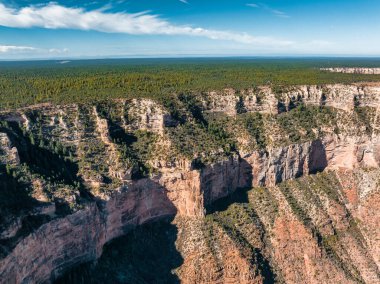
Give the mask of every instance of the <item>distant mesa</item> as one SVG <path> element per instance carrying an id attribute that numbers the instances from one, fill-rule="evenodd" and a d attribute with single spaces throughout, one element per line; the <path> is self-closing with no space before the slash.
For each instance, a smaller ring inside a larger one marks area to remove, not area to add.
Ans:
<path id="1" fill-rule="evenodd" d="M 321 71 L 325 71 L 338 73 L 357 74 L 380 74 L 380 68 L 368 68 L 358 67 L 346 68 L 342 67 L 344 68 L 320 68 Z"/>

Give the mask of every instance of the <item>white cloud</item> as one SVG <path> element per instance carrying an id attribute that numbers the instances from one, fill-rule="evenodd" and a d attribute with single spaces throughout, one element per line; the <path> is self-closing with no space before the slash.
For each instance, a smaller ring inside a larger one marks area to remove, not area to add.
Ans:
<path id="1" fill-rule="evenodd" d="M 35 51 L 36 49 L 37 48 L 26 46 L 20 46 L 4 45 L 0 45 L 0 53 L 9 53 L 22 52 L 26 52 Z"/>
<path id="2" fill-rule="evenodd" d="M 185 4 L 189 4 L 190 3 L 186 0 L 178 0 L 181 2 Z"/>
<path id="3" fill-rule="evenodd" d="M 49 53 L 56 54 L 63 54 L 68 52 L 70 50 L 66 48 L 61 49 L 53 48 L 52 48 L 48 50 Z"/>
<path id="4" fill-rule="evenodd" d="M 273 9 L 269 9 L 271 8 L 267 9 L 274 14 L 279 17 L 288 18 L 289 18 L 291 17 L 284 12 L 279 10 Z"/>
<path id="5" fill-rule="evenodd" d="M 290 16 L 286 13 L 280 10 L 274 9 L 265 4 L 260 3 L 260 4 L 251 3 L 247 3 L 246 6 L 253 8 L 261 8 L 279 17 L 286 18 L 290 18 Z"/>
<path id="6" fill-rule="evenodd" d="M 66 7 L 52 2 L 46 5 L 30 6 L 18 9 L 10 8 L 0 3 L 0 26 L 19 28 L 27 28 L 36 27 L 50 29 L 72 29 L 88 31 L 90 30 L 108 33 L 122 33 L 136 35 L 182 35 L 204 37 L 217 40 L 225 40 L 238 42 L 246 44 L 255 44 L 268 45 L 287 46 L 293 43 L 285 40 L 279 40 L 268 37 L 257 37 L 244 33 L 237 33 L 228 31 L 212 30 L 199 27 L 173 25 L 167 21 L 146 12 L 132 14 L 128 13 L 113 13 L 102 10 L 86 10 L 82 8 L 78 8 Z"/>
<path id="7" fill-rule="evenodd" d="M 0 45 L 0 55 L 3 55 L 8 57 L 11 55 L 22 55 L 35 56 L 39 56 L 48 54 L 51 56 L 63 55 L 67 54 L 69 50 L 66 48 L 61 49 L 55 48 L 46 49 L 44 48 L 40 48 L 29 46 L 4 45 Z"/>

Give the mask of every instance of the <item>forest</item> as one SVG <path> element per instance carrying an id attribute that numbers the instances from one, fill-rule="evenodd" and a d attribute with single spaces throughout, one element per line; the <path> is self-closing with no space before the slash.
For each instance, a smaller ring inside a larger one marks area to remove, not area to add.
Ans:
<path id="1" fill-rule="evenodd" d="M 94 102 L 112 98 L 127 98 L 146 97 L 158 100 L 167 105 L 170 95 L 189 92 L 196 93 L 227 88 L 246 89 L 262 85 L 271 85 L 275 87 L 289 85 L 312 84 L 318 85 L 336 83 L 346 83 L 380 81 L 380 75 L 367 75 L 332 73 L 319 70 L 323 67 L 380 67 L 380 59 L 360 58 L 231 58 L 204 58 L 202 59 L 118 59 L 96 60 L 9 62 L 0 62 L 0 110 L 6 110 L 36 104 L 48 102 L 58 104 Z"/>

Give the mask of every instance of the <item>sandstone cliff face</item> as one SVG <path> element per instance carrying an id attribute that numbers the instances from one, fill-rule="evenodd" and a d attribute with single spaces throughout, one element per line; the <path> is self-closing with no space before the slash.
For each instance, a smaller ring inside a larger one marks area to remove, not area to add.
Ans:
<path id="1" fill-rule="evenodd" d="M 348 137 L 333 136 L 324 138 L 324 146 L 328 167 L 330 169 L 334 169 L 345 168 L 349 169 L 360 168 L 379 168 L 380 158 L 379 153 L 379 138 L 377 137 L 369 140 L 362 137 Z"/>
<path id="2" fill-rule="evenodd" d="M 349 85 L 338 84 L 334 85 L 317 86 L 315 85 L 309 86 L 305 86 L 285 87 L 280 90 L 274 90 L 265 86 L 237 93 L 236 91 L 228 89 L 223 93 L 212 92 L 206 96 L 204 107 L 206 111 L 217 112 L 221 112 L 231 115 L 236 115 L 236 105 L 241 99 L 244 106 L 244 110 L 250 112 L 270 113 L 275 114 L 290 109 L 300 103 L 304 103 L 308 105 L 323 106 L 327 106 L 348 111 L 353 109 L 356 106 L 365 106 L 378 108 L 380 101 L 380 88 L 377 84 L 373 85 Z"/>
<path id="3" fill-rule="evenodd" d="M 143 265 L 147 271 L 142 279 L 156 279 L 149 272 L 158 264 L 158 260 L 167 261 L 154 255 L 151 262 L 134 262 L 136 251 L 125 250 L 125 246 L 132 246 L 144 243 L 147 250 L 143 252 L 149 255 L 161 245 L 154 240 L 156 236 L 164 236 L 161 246 L 175 246 L 176 251 L 181 252 L 181 258 L 165 269 L 168 276 L 159 280 L 173 279 L 168 275 L 175 275 L 178 282 L 189 283 L 363 283 L 378 283 L 380 275 L 376 257 L 369 251 L 377 251 L 376 245 L 379 222 L 378 218 L 373 218 L 377 208 L 379 188 L 373 181 L 379 179 L 379 170 L 345 170 L 337 172 L 330 171 L 303 177 L 271 187 L 257 187 L 248 191 L 241 191 L 220 203 L 216 204 L 205 218 L 190 218 L 177 216 L 170 226 L 176 229 L 170 230 L 158 228 L 160 232 L 149 229 L 141 229 L 138 234 L 131 233 L 121 239 L 115 244 L 107 247 L 106 253 L 94 268 L 86 272 L 90 280 L 114 283 L 123 282 L 127 275 L 136 275 L 136 270 Z M 123 258 L 118 261 L 112 261 L 115 254 Z M 171 251 L 167 250 L 168 258 L 174 257 Z M 174 239 L 166 234 L 175 231 Z M 108 282 L 106 276 L 111 278 Z"/>
<path id="4" fill-rule="evenodd" d="M 159 218 L 175 215 L 176 210 L 167 196 L 165 189 L 147 180 L 144 180 L 130 188 L 118 193 L 108 202 L 99 204 L 92 203 L 85 206 L 85 208 L 71 215 L 48 222 L 20 241 L 10 254 L 0 261 L 1 283 L 38 283 L 53 280 L 71 267 L 83 262 L 96 260 L 100 256 L 105 243 L 124 234 L 140 224 Z"/>
<path id="5" fill-rule="evenodd" d="M 167 111 L 150 100 L 135 100 L 131 102 L 117 102 L 112 118 L 104 116 L 102 108 L 83 106 L 45 107 L 40 113 L 33 109 L 11 114 L 2 114 L 3 119 L 16 126 L 0 129 L 0 164 L 18 167 L 21 161 L 33 161 L 22 149 L 23 145 L 32 153 L 44 153 L 44 140 L 40 146 L 30 143 L 23 132 L 50 137 L 58 154 L 51 155 L 55 162 L 80 165 L 72 178 L 75 185 L 83 181 L 82 187 L 52 183 L 35 174 L 31 192 L 46 206 L 54 208 L 52 212 L 38 211 L 39 205 L 33 215 L 50 218 L 25 235 L 20 234 L 23 226 L 20 221 L 8 222 L 2 230 L 1 238 L 6 244 L 11 240 L 14 245 L 4 247 L 7 253 L 0 261 L 0 283 L 21 283 L 50 282 L 72 267 L 84 262 L 94 261 L 101 255 L 104 244 L 142 224 L 169 216 L 178 216 L 178 228 L 184 232 L 177 245 L 185 260 L 178 274 L 185 283 L 205 283 L 210 282 L 231 283 L 259 283 L 276 279 L 291 283 L 348 283 L 360 280 L 371 284 L 379 280 L 378 215 L 373 209 L 378 203 L 378 174 L 366 175 L 358 169 L 379 169 L 380 157 L 380 139 L 376 130 L 377 111 L 368 123 L 371 131 L 355 129 L 355 121 L 348 121 L 340 134 L 327 129 L 327 134 L 310 141 L 281 145 L 269 145 L 263 149 L 256 149 L 249 152 L 237 152 L 209 164 L 197 165 L 192 158 L 172 157 L 174 144 L 168 128 L 177 126 Z M 327 106 L 342 110 L 349 118 L 354 107 L 380 108 L 380 86 L 329 86 L 306 86 L 294 87 L 277 94 L 267 87 L 237 93 L 229 89 L 223 94 L 211 93 L 203 97 L 202 106 L 204 114 L 221 112 L 234 117 L 243 103 L 244 111 L 272 114 L 288 111 L 301 102 L 307 105 Z M 243 232 L 225 232 L 230 226 L 217 216 L 205 223 L 206 209 L 216 201 L 232 194 L 240 188 L 267 187 L 271 197 L 277 205 L 274 213 L 268 203 L 268 211 L 256 204 L 260 222 L 250 215 L 252 223 L 245 226 Z M 337 172 L 340 185 L 338 201 L 320 194 L 311 201 L 302 197 L 306 193 L 294 186 L 291 196 L 275 185 L 283 182 L 327 170 Z M 342 247 L 334 247 L 334 257 L 330 257 L 319 239 L 325 237 L 328 243 L 334 241 L 335 230 L 349 231 L 351 227 L 347 214 L 359 219 L 358 229 L 365 238 L 365 242 L 348 232 L 339 236 Z M 152 175 L 132 179 L 133 169 L 148 165 L 153 166 Z M 70 204 L 79 203 L 78 207 L 66 216 L 54 210 L 62 201 Z M 149 137 L 154 134 L 148 144 L 132 148 L 140 132 Z M 347 181 L 339 175 L 344 171 L 352 177 L 352 185 L 346 185 Z M 243 245 L 235 243 L 242 233 L 246 241 Z M 312 225 L 304 220 L 299 208 L 308 215 Z M 82 195 L 87 186 L 91 200 Z M 203 255 L 196 254 L 193 248 L 202 248 Z M 70 152 L 70 161 L 60 158 Z M 347 251 L 356 256 L 349 261 Z M 294 197 L 300 205 L 294 208 Z M 25 210 L 23 217 L 32 213 Z M 217 147 L 214 152 L 224 152 Z M 195 239 L 187 239 L 189 234 Z M 315 202 L 317 207 L 309 206 Z"/>
<path id="6" fill-rule="evenodd" d="M 246 159 L 232 158 L 230 160 L 207 167 L 200 172 L 196 171 L 188 171 L 183 173 L 167 174 L 156 181 L 145 179 L 121 189 L 121 192 L 114 195 L 99 209 L 94 204 L 67 217 L 50 222 L 44 225 L 27 238 L 23 239 L 9 255 L 1 261 L 2 280 L 4 283 L 37 282 L 54 278 L 70 267 L 81 262 L 91 261 L 100 256 L 103 246 L 106 242 L 124 234 L 136 226 L 151 220 L 167 216 L 200 217 L 204 216 L 205 206 L 211 204 L 216 200 L 231 194 L 239 187 L 248 187 L 253 180 L 253 185 L 272 186 L 280 182 L 307 174 L 314 171 L 322 170 L 326 167 L 351 169 L 359 165 L 360 161 L 355 157 L 355 147 L 348 147 L 346 153 L 338 147 L 338 153 L 331 152 L 326 156 L 321 140 L 300 145 L 293 145 L 280 149 L 274 149 L 267 154 L 255 153 Z M 301 225 L 294 220 L 277 219 L 276 226 L 280 243 L 296 242 L 300 248 L 299 241 L 305 242 L 309 237 L 313 241 L 312 234 L 308 237 L 306 231 L 302 234 Z M 321 275 L 315 281 L 339 275 L 335 268 L 326 269 L 327 263 L 321 263 L 318 271 L 330 271 L 331 275 Z M 294 256 L 296 249 L 289 248 L 289 256 L 285 256 L 282 250 L 280 261 L 288 261 L 289 267 L 291 262 L 290 254 Z M 246 283 L 253 283 L 249 273 L 240 280 L 245 279 Z M 310 265 L 314 269 L 319 260 L 319 256 L 312 256 L 316 258 Z M 233 259 L 232 255 L 225 255 L 225 262 Z M 294 283 L 304 278 L 300 276 L 290 281 Z M 293 241 L 286 239 L 285 229 L 291 237 Z M 229 245 L 227 240 L 222 242 L 227 249 Z M 356 158 L 347 160 L 341 158 L 351 156 Z M 39 254 L 43 250 L 47 250 L 48 254 Z M 294 272 L 302 269 L 293 266 Z M 50 250 L 50 244 L 54 244 L 54 250 Z M 311 252 L 319 249 L 310 247 Z M 19 266 L 23 267 L 22 272 L 18 271 Z M 306 243 L 300 247 L 308 247 Z M 42 243 L 41 236 L 45 236 Z M 285 262 L 283 270 L 287 266 Z M 342 275 L 340 281 L 345 278 Z"/>
<path id="7" fill-rule="evenodd" d="M 99 212 L 94 204 L 87 208 L 66 217 L 55 220 L 44 225 L 37 230 L 32 234 L 24 238 L 14 249 L 10 255 L 1 261 L 0 267 L 2 283 L 32 283 L 50 281 L 57 275 L 63 272 L 65 268 L 75 265 L 85 260 L 91 260 L 97 257 L 101 252 L 101 243 L 99 243 L 100 234 L 104 231 L 99 216 Z"/>
<path id="8" fill-rule="evenodd" d="M 239 199 L 241 203 L 234 203 L 234 198 L 226 209 L 218 208 L 216 212 L 207 216 L 206 220 L 191 221 L 186 219 L 178 219 L 174 222 L 180 230 L 176 244 L 184 259 L 177 272 L 180 280 L 186 283 L 259 283 L 267 282 L 304 283 L 378 283 L 380 276 L 378 258 L 371 253 L 375 240 L 374 235 L 378 233 L 379 219 L 368 221 L 361 218 L 372 218 L 376 208 L 367 208 L 368 201 L 376 205 L 379 188 L 376 184 L 372 190 L 372 197 L 358 198 L 355 205 L 348 201 L 345 194 L 341 194 L 350 190 L 356 185 L 355 190 L 361 191 L 357 185 L 364 181 L 359 176 L 364 172 L 346 170 L 342 175 L 347 181 L 347 175 L 352 177 L 349 189 L 346 182 L 340 183 L 334 173 L 325 173 L 282 184 L 278 187 L 258 188 L 248 191 L 246 200 Z M 379 178 L 378 170 L 365 173 Z M 355 211 L 360 210 L 364 215 L 359 216 Z"/>

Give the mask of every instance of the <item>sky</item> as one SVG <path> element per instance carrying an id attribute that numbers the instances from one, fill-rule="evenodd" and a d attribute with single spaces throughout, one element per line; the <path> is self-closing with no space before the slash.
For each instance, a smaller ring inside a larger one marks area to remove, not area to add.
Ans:
<path id="1" fill-rule="evenodd" d="M 232 0 L 112 0 L 106 1 L 58 0 L 54 2 L 44 2 L 33 0 L 0 0 L 0 60 L 25 59 L 78 58 L 147 57 L 223 56 L 380 56 L 380 0 Z"/>

